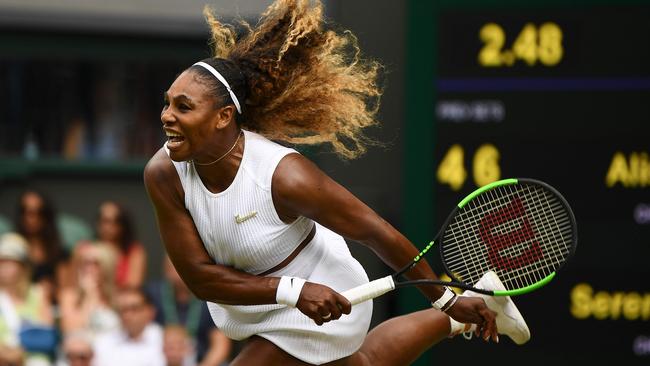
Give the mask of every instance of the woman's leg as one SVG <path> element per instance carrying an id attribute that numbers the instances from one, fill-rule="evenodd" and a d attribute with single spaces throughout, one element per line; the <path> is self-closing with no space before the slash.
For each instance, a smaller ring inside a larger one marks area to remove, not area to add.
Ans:
<path id="1" fill-rule="evenodd" d="M 242 350 L 229 366 L 256 366 L 260 365 L 279 366 L 306 366 L 310 365 L 290 355 L 268 340 L 258 336 L 253 336 L 247 342 Z M 366 365 L 370 366 L 371 364 L 364 361 L 364 357 L 358 352 L 348 357 L 325 364 L 328 366 L 362 366 Z"/>
<path id="2" fill-rule="evenodd" d="M 308 364 L 301 361 L 290 355 L 268 340 L 257 336 L 252 336 L 246 343 L 242 350 L 229 366 L 253 366 L 262 365 L 295 366 L 306 366 Z"/>
<path id="3" fill-rule="evenodd" d="M 326 364 L 330 366 L 401 366 L 410 364 L 426 350 L 449 335 L 450 331 L 450 324 L 449 317 L 442 312 L 432 309 L 428 309 L 389 319 L 376 327 L 367 335 L 359 351 L 344 359 L 339 360 Z M 250 366 L 263 364 L 267 365 L 290 366 L 304 366 L 308 364 L 293 357 L 268 340 L 255 336 L 250 339 L 239 354 L 231 364 L 231 366 Z"/>
<path id="4" fill-rule="evenodd" d="M 361 348 L 357 353 L 361 354 L 365 365 L 379 366 L 384 365 L 408 365 L 413 362 L 425 351 L 448 336 L 450 332 L 450 324 L 449 317 L 445 314 L 432 308 L 389 319 L 376 327 L 368 334 Z"/>

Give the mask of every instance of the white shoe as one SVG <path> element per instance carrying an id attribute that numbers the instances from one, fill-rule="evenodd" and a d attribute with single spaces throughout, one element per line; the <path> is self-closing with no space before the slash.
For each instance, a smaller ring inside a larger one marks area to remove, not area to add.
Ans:
<path id="1" fill-rule="evenodd" d="M 467 289 L 462 296 L 479 297 L 484 300 L 488 308 L 497 313 L 496 322 L 499 334 L 504 334 L 510 337 L 516 344 L 521 345 L 527 342 L 530 338 L 530 331 L 523 317 L 509 296 L 490 296 L 477 293 Z M 476 288 L 490 290 L 506 290 L 504 286 L 494 271 L 488 271 L 482 277 L 474 286 Z"/>

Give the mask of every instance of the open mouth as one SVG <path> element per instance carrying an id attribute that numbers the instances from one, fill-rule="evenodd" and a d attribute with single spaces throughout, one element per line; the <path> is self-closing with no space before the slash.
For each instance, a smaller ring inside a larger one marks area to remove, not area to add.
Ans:
<path id="1" fill-rule="evenodd" d="M 171 149 L 179 147 L 185 140 L 185 139 L 182 135 L 175 132 L 167 131 L 166 130 L 166 134 L 168 139 L 167 146 Z"/>

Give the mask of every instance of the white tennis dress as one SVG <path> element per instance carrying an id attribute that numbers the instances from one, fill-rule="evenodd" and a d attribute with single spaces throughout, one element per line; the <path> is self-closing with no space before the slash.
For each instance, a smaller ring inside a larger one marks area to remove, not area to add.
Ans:
<path id="1" fill-rule="evenodd" d="M 317 228 L 314 238 L 288 265 L 268 276 L 288 275 L 303 278 L 307 281 L 326 285 L 341 292 L 369 281 L 362 267 L 351 255 L 344 239 L 339 235 L 303 216 L 287 226 L 278 216 L 271 197 L 271 182 L 274 171 L 283 157 L 296 151 L 277 144 L 256 133 L 244 131 L 245 145 L 241 164 L 231 185 L 220 193 L 212 193 L 205 187 L 191 162 L 173 162 L 184 190 L 185 202 L 207 251 L 216 263 L 229 266 L 253 274 L 263 273 L 286 259 L 308 235 L 314 224 Z M 359 349 L 368 330 L 372 312 L 372 300 L 352 307 L 351 314 L 319 326 L 297 309 L 278 304 L 260 305 L 226 305 L 208 302 L 208 307 L 216 326 L 230 338 L 240 340 L 256 335 L 267 339 L 298 359 L 313 364 L 321 364 L 348 356 Z"/>

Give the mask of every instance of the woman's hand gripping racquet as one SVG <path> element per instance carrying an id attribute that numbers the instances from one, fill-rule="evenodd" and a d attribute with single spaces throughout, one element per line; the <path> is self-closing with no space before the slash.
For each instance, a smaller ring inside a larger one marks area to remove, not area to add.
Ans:
<path id="1" fill-rule="evenodd" d="M 459 203 L 450 214 L 436 237 L 406 266 L 393 274 L 341 293 L 354 305 L 379 296 L 396 288 L 417 285 L 444 285 L 464 289 L 492 296 L 511 296 L 524 294 L 540 288 L 550 281 L 573 254 L 577 245 L 577 231 L 575 218 L 566 200 L 552 187 L 542 182 L 530 179 L 506 179 L 489 184 L 474 191 Z M 397 281 L 400 276 L 415 266 L 436 242 L 440 242 L 440 255 L 446 272 L 453 281 L 424 280 Z M 489 270 L 495 271 L 507 290 L 493 291 L 472 287 Z"/>

